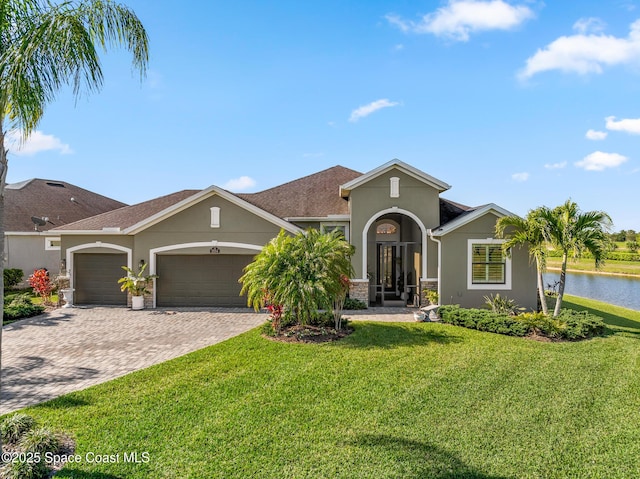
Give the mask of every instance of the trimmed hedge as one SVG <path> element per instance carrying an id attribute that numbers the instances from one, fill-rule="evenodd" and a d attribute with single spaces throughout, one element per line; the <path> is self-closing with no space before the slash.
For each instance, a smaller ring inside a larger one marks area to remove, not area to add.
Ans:
<path id="1" fill-rule="evenodd" d="M 626 251 L 611 251 L 606 253 L 606 260 L 623 261 L 640 261 L 640 253 L 634 253 Z M 555 250 L 548 250 L 548 256 L 554 258 L 560 258 L 563 254 L 559 251 Z M 592 259 L 593 257 L 589 252 L 585 252 L 581 257 L 588 259 Z"/>
<path id="2" fill-rule="evenodd" d="M 34 305 L 31 300 L 29 294 L 16 294 L 14 295 L 9 295 L 5 296 L 4 300 L 3 321 L 13 321 L 38 315 L 44 312 L 45 308 L 40 305 Z"/>
<path id="3" fill-rule="evenodd" d="M 562 310 L 558 317 L 554 318 L 540 313 L 525 313 L 515 316 L 494 313 L 487 310 L 462 308 L 458 305 L 443 305 L 438 310 L 443 322 L 454 325 L 482 331 L 521 337 L 536 333 L 551 338 L 569 340 L 585 339 L 603 334 L 605 327 L 603 319 L 586 311 L 580 312 L 568 309 Z"/>

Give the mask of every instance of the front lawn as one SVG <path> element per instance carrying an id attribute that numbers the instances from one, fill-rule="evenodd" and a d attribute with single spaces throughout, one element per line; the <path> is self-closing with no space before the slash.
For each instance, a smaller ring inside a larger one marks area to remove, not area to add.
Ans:
<path id="1" fill-rule="evenodd" d="M 269 341 L 260 336 L 259 328 L 215 346 L 27 410 L 40 420 L 75 435 L 81 462 L 68 466 L 58 477 L 91 478 L 319 477 L 436 478 L 639 477 L 640 466 L 640 313 L 568 297 L 567 307 L 590 307 L 610 325 L 607 336 L 579 342 L 545 343 L 431 323 L 354 323 L 355 332 L 339 342 L 324 344 L 292 344 Z M 120 456 L 116 462 L 104 464 L 92 463 L 86 453 Z M 125 462 L 123 453 L 138 452 L 139 463 Z"/>

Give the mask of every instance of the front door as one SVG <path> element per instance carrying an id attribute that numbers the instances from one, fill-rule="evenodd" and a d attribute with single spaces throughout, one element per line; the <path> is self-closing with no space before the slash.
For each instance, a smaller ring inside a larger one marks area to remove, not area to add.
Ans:
<path id="1" fill-rule="evenodd" d="M 378 297 L 382 305 L 391 301 L 404 301 L 404 286 L 405 282 L 404 273 L 402 266 L 404 263 L 403 257 L 405 250 L 402 244 L 394 243 L 379 242 L 377 245 L 377 276 L 376 280 Z"/>

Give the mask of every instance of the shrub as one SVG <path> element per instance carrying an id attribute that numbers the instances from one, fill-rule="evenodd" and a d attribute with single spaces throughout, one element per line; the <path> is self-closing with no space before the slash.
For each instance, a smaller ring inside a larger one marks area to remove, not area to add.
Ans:
<path id="1" fill-rule="evenodd" d="M 0 470 L 0 476 L 4 479 L 44 479 L 50 477 L 50 472 L 46 464 L 46 461 L 42 458 L 38 461 L 32 460 L 28 460 L 25 458 L 18 458 L 4 465 Z"/>
<path id="2" fill-rule="evenodd" d="M 493 294 L 488 296 L 484 296 L 485 304 L 491 311 L 498 314 L 502 314 L 515 315 L 518 310 L 525 309 L 519 307 L 513 299 L 509 299 L 497 293 L 494 297 Z"/>
<path id="3" fill-rule="evenodd" d="M 566 324 L 566 329 L 564 335 L 564 339 L 573 340 L 584 339 L 601 335 L 605 332 L 605 325 L 603 319 L 586 311 L 577 311 L 569 309 L 563 309 L 557 318 Z"/>
<path id="4" fill-rule="evenodd" d="M 23 434 L 19 444 L 22 452 L 38 453 L 43 456 L 46 453 L 53 453 L 58 450 L 60 446 L 60 442 L 57 436 L 49 429 L 45 427 L 40 427 L 38 428 L 30 429 Z"/>
<path id="5" fill-rule="evenodd" d="M 29 295 L 27 294 L 21 294 L 15 295 L 6 296 L 4 300 L 3 321 L 13 321 L 38 315 L 42 313 L 45 309 L 43 306 L 33 304 Z"/>
<path id="6" fill-rule="evenodd" d="M 555 339 L 574 340 L 585 339 L 603 334 L 605 328 L 604 321 L 599 317 L 584 311 L 580 312 L 568 309 L 564 309 L 557 318 L 547 316 L 542 313 L 525 313 L 515 316 L 499 314 L 486 310 L 461 308 L 457 305 L 446 305 L 440 307 L 439 312 L 443 322 L 472 329 L 514 336 L 525 336 L 535 332 L 544 336 Z"/>
<path id="7" fill-rule="evenodd" d="M 4 278 L 4 286 L 5 290 L 11 289 L 17 286 L 22 280 L 24 276 L 23 270 L 16 268 L 7 268 L 9 269 L 4 269 L 3 274 Z"/>
<path id="8" fill-rule="evenodd" d="M 344 310 L 360 310 L 367 309 L 367 305 L 363 302 L 357 299 L 350 298 L 346 298 L 343 307 Z"/>
<path id="9" fill-rule="evenodd" d="M 36 294 L 42 298 L 44 304 L 50 304 L 52 294 L 55 288 L 55 286 L 49 275 L 48 271 L 45 269 L 39 269 L 34 271 L 32 275 L 29 278 L 29 283 Z"/>
<path id="10" fill-rule="evenodd" d="M 529 329 L 524 323 L 519 321 L 514 317 L 503 314 L 498 314 L 491 311 L 479 309 L 471 309 L 461 308 L 457 305 L 446 305 L 440 307 L 439 312 L 442 321 L 446 323 L 465 327 L 471 329 L 514 336 L 524 336 L 529 333 Z"/>
<path id="11" fill-rule="evenodd" d="M 0 434 L 4 443 L 13 444 L 17 444 L 20 439 L 25 433 L 33 428 L 35 424 L 35 421 L 32 417 L 22 413 L 17 413 L 4 418 L 0 425 Z"/>

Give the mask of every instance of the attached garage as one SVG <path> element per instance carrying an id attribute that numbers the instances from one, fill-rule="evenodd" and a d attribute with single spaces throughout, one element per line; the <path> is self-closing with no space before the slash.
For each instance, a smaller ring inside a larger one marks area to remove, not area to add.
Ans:
<path id="1" fill-rule="evenodd" d="M 75 253 L 74 258 L 74 303 L 80 305 L 92 304 L 103 305 L 127 305 L 126 293 L 120 291 L 120 286 L 117 282 L 125 273 L 120 266 L 127 265 L 127 254 L 79 253 Z"/>
<path id="2" fill-rule="evenodd" d="M 237 281 L 243 275 L 243 268 L 253 260 L 253 255 L 223 255 L 158 255 L 157 261 L 156 300 L 158 306 L 246 306 L 246 296 L 240 296 L 241 284 Z"/>

